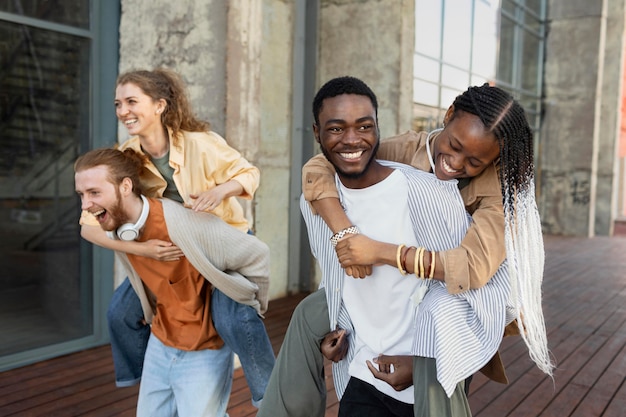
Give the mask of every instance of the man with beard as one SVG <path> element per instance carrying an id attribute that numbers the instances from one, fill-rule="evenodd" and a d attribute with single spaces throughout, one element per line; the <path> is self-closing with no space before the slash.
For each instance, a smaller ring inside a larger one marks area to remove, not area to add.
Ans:
<path id="1" fill-rule="evenodd" d="M 236 230 L 214 215 L 190 210 L 168 199 L 149 199 L 141 194 L 139 178 L 145 157 L 130 149 L 123 151 L 107 148 L 90 151 L 78 158 L 74 166 L 76 191 L 80 197 L 83 211 L 91 213 L 110 236 L 115 239 L 145 241 L 152 239 L 170 241 L 179 246 L 185 255 L 176 261 L 162 262 L 149 258 L 130 254 L 116 253 L 142 303 L 154 315 L 146 317 L 152 324 L 144 365 L 137 406 L 137 416 L 225 416 L 232 383 L 233 354 L 224 344 L 213 325 L 211 317 L 211 291 L 214 286 L 238 302 L 252 306 L 259 310 L 266 304 L 269 279 L 269 248 L 255 237 Z"/>
<path id="2" fill-rule="evenodd" d="M 465 235 L 470 222 L 455 181 L 442 181 L 433 175 L 405 165 L 375 159 L 379 141 L 376 96 L 366 84 L 354 77 L 339 77 L 331 80 L 321 87 L 313 101 L 314 133 L 323 153 L 336 170 L 336 182 L 343 208 L 353 224 L 346 233 L 369 238 L 365 245 L 350 245 L 354 237 L 340 241 L 343 236 L 333 235 L 321 217 L 314 214 L 307 202 L 301 199 L 301 209 L 307 228 L 311 249 L 322 270 L 321 288 L 301 302 L 294 312 L 257 417 L 324 416 L 325 383 L 322 353 L 333 362 L 333 380 L 340 403 L 338 416 L 406 416 L 471 416 L 464 389 L 464 380 L 490 360 L 498 349 L 507 318 L 508 280 L 503 267 L 483 288 L 452 296 L 442 282 L 433 279 L 434 264 L 425 269 L 424 254 L 456 247 Z M 368 261 L 354 263 L 373 266 L 371 275 L 362 280 L 347 276 L 340 263 L 348 258 Z M 392 368 L 375 359 L 381 353 L 400 358 Z M 332 338 L 325 337 L 336 329 L 340 329 Z M 402 374 L 403 380 L 393 380 Z"/>

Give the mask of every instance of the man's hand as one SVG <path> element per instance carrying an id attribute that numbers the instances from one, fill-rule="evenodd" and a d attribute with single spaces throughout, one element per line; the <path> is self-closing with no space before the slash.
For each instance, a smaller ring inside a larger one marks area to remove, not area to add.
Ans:
<path id="1" fill-rule="evenodd" d="M 387 383 L 397 391 L 401 391 L 413 385 L 412 373 L 413 369 L 413 365 L 412 356 L 392 356 L 380 355 L 373 360 L 378 366 L 378 370 L 370 361 L 366 361 L 367 365 L 374 377 Z"/>
<path id="2" fill-rule="evenodd" d="M 328 359 L 334 362 L 338 362 L 344 358 L 348 350 L 348 344 L 347 331 L 344 329 L 338 329 L 327 334 L 321 342 L 320 349 L 323 355 Z"/>
<path id="3" fill-rule="evenodd" d="M 354 278 L 361 279 L 371 275 L 372 271 L 372 265 L 353 265 L 346 268 L 345 269 L 346 274 Z"/>

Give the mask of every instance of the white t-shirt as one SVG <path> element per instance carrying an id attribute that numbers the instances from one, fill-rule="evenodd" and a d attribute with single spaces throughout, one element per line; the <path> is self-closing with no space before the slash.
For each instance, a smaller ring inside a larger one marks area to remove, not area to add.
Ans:
<path id="1" fill-rule="evenodd" d="M 350 375 L 373 385 L 380 391 L 400 401 L 410 404 L 414 402 L 413 386 L 399 392 L 394 390 L 389 384 L 374 378 L 366 363 L 381 353 L 388 355 L 410 355 L 415 331 L 413 319 L 415 307 L 411 299 L 419 282 L 414 275 L 402 275 L 396 266 L 379 265 L 372 268 L 372 275 L 362 279 L 356 279 L 348 275 L 344 277 L 343 301 L 353 323 L 357 337 L 355 345 L 356 353 L 349 367 Z M 409 215 L 407 178 L 395 169 L 386 179 L 365 189 L 350 189 L 340 186 L 347 215 L 363 234 L 375 240 L 396 244 L 404 244 L 408 247 L 417 245 Z"/>

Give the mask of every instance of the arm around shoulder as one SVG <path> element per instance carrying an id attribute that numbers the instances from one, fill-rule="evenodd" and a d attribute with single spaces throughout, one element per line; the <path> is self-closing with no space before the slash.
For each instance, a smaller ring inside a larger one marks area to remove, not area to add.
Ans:
<path id="1" fill-rule="evenodd" d="M 482 287 L 491 279 L 505 259 L 506 255 L 504 236 L 504 216 L 500 197 L 493 196 L 483 198 L 472 216 L 473 220 L 464 238 L 459 247 L 448 251 L 440 252 L 440 256 L 444 265 L 445 282 L 450 293 L 459 293 Z"/>

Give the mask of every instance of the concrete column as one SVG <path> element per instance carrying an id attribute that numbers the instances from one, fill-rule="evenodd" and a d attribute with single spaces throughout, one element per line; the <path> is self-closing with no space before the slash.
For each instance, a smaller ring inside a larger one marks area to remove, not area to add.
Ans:
<path id="1" fill-rule="evenodd" d="M 227 22 L 226 65 L 226 135 L 230 145 L 239 150 L 245 158 L 254 163 L 256 159 L 260 142 L 260 85 L 262 10 L 262 0 L 231 0 L 228 5 Z M 250 200 L 240 200 L 250 224 L 254 226 L 254 206 Z"/>
<path id="2" fill-rule="evenodd" d="M 379 103 L 379 122 L 383 138 L 409 129 L 411 125 L 412 103 L 412 80 L 414 44 L 414 0 L 389 1 L 377 0 L 364 1 L 354 0 L 320 0 L 318 86 L 336 76 L 351 75 L 360 78 L 368 84 L 377 95 Z"/>
<path id="3" fill-rule="evenodd" d="M 540 200 L 544 231 L 557 234 L 590 236 L 610 234 L 614 216 L 614 182 L 616 166 L 616 143 L 618 135 L 619 97 L 621 82 L 621 67 L 623 46 L 624 0 L 605 0 L 594 2 L 552 0 L 549 5 L 549 25 L 546 51 L 544 119 L 542 126 L 542 142 L 538 150 L 541 171 Z"/>

